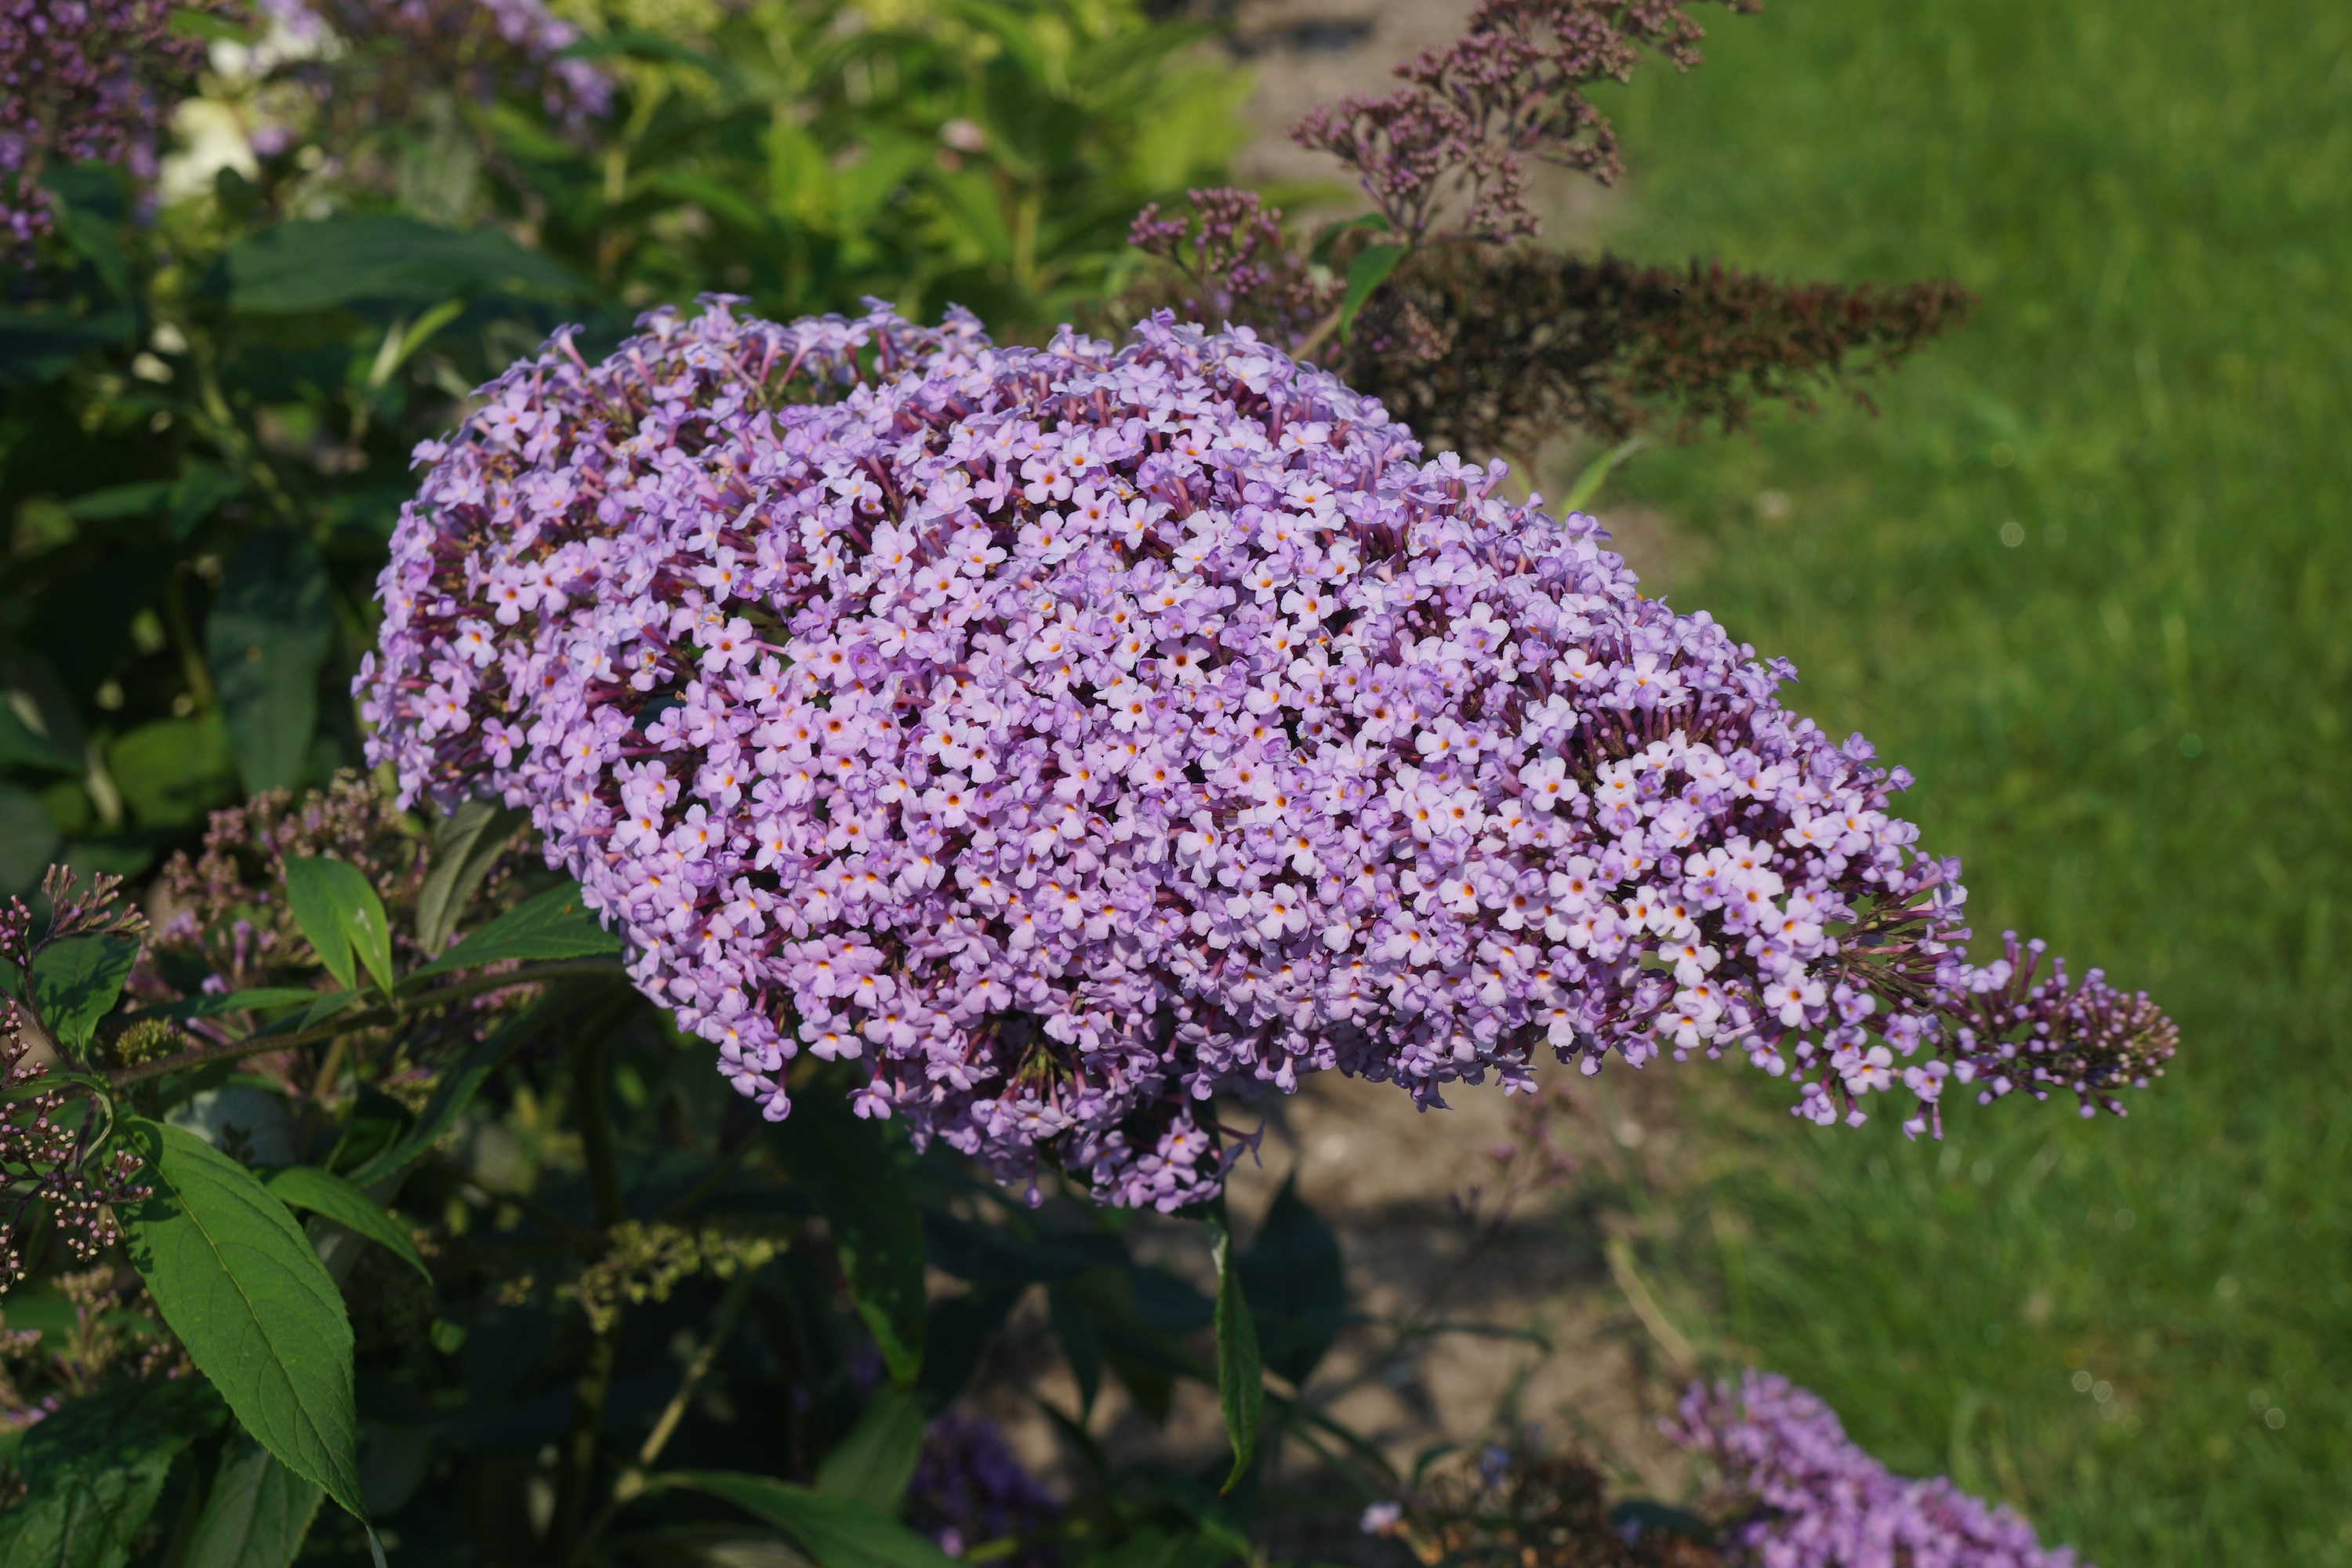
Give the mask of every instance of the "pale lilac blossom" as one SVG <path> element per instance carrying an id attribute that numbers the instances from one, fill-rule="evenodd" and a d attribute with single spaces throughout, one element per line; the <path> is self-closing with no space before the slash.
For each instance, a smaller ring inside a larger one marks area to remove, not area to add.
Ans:
<path id="1" fill-rule="evenodd" d="M 713 299 L 692 319 L 665 309 L 599 365 L 562 336 L 499 380 L 459 434 L 418 449 L 425 478 L 394 536 L 380 644 L 355 687 L 405 799 L 491 794 L 530 809 L 550 857 L 627 939 L 636 983 L 717 1047 L 730 1081 L 782 1118 L 786 1065 L 803 1051 L 858 1065 L 860 1114 L 894 1115 L 1016 1181 L 1057 1163 L 1108 1201 L 1172 1209 L 1214 1194 L 1223 1174 L 1213 1098 L 1293 1089 L 1317 1070 L 1397 1082 L 1430 1107 L 1454 1081 L 1528 1089 L 1540 1047 L 1581 1066 L 1731 1051 L 1801 1083 L 1800 1114 L 1831 1123 L 1902 1082 L 1926 1131 L 1952 1078 L 1988 1099 L 2062 1089 L 2120 1112 L 2112 1090 L 2161 1069 L 2172 1027 L 2146 1000 L 2036 970 L 2021 948 L 1982 970 L 1966 962 L 1956 863 L 1924 857 L 1889 805 L 1909 777 L 1780 706 L 1785 660 L 1760 661 L 1709 617 L 1644 597 L 1593 520 L 1506 500 L 1501 468 L 1423 454 L 1379 405 L 1250 336 L 1145 321 L 1123 351 L 1065 332 L 1045 350 L 992 347 L 967 314 L 928 331 L 888 312 L 770 324 Z"/>

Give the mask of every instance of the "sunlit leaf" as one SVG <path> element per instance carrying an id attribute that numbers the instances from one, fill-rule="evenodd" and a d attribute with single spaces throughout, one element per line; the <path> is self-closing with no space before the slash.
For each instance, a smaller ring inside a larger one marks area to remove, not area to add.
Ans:
<path id="1" fill-rule="evenodd" d="M 160 1311 L 197 1367 L 217 1388 L 245 1428 L 296 1475 L 316 1483 L 355 1517 L 365 1518 L 357 1475 L 352 1331 L 339 1292 L 293 1215 L 251 1173 L 188 1131 L 141 1119 L 125 1119 L 124 1136 L 146 1163 L 141 1177 L 153 1195 L 121 1210 L 130 1255 Z"/>
<path id="2" fill-rule="evenodd" d="M 87 934 L 52 941 L 36 954 L 28 970 L 30 997 L 45 1026 L 62 1047 L 78 1054 L 89 1046 L 98 1025 L 115 1005 L 140 952 L 140 942 L 134 937 Z"/>
<path id="3" fill-rule="evenodd" d="M 540 894 L 476 931 L 438 959 L 411 973 L 409 980 L 509 959 L 552 961 L 617 954 L 623 945 L 618 935 L 607 931 L 583 901 L 578 884 L 567 882 Z"/>
<path id="4" fill-rule="evenodd" d="M 378 1243 L 417 1270 L 429 1286 L 433 1276 L 402 1226 L 362 1191 L 344 1178 L 315 1166 L 295 1164 L 270 1173 L 266 1183 L 268 1192 L 290 1206 L 318 1214 Z"/>

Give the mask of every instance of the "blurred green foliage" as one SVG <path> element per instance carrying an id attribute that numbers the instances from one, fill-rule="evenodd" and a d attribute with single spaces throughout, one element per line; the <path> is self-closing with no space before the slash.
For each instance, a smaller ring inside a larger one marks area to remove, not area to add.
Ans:
<path id="1" fill-rule="evenodd" d="M 566 117 L 526 81 L 479 93 L 444 83 L 398 39 L 359 35 L 310 54 L 264 32 L 215 27 L 214 70 L 180 118 L 184 142 L 155 199 L 110 169 L 55 171 L 62 230 L 36 269 L 0 289 L 0 894 L 26 889 L 55 852 L 86 868 L 137 872 L 217 807 L 255 790 L 318 783 L 360 756 L 349 683 L 372 638 L 373 579 L 408 483 L 409 449 L 450 425 L 469 391 L 569 321 L 598 353 L 645 308 L 723 289 L 774 317 L 848 309 L 875 295 L 924 319 L 961 302 L 1007 340 L 1047 332 L 1083 301 L 1115 294 L 1132 261 L 1123 237 L 1136 208 L 1222 174 L 1247 79 L 1199 51 L 1200 28 L 1150 19 L 1129 0 L 975 0 L 857 7 L 836 0 L 615 0 L 571 7 L 587 35 L 570 53 L 603 68 L 614 87 L 607 114 Z"/>

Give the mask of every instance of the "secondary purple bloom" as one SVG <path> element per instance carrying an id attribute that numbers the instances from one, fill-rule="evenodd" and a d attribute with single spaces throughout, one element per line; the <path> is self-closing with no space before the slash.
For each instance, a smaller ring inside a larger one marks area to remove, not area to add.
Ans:
<path id="1" fill-rule="evenodd" d="M 577 125 L 608 112 L 612 82 L 592 61 L 563 54 L 583 37 L 580 28 L 556 16 L 540 0 L 258 0 L 261 8 L 299 38 L 317 38 L 329 31 L 373 53 L 373 70 L 362 90 L 377 114 L 396 118 L 414 95 L 461 87 L 485 104 L 509 92 L 536 95 L 546 112 Z M 338 68 L 331 59 L 297 67 L 292 74 L 310 78 L 323 95 Z"/>
<path id="2" fill-rule="evenodd" d="M 908 1524 L 935 1541 L 950 1557 L 958 1557 L 983 1543 L 1035 1533 L 1052 1525 L 1060 1513 L 1060 1503 L 1023 1467 L 992 1422 L 950 1413 L 933 1421 L 925 1433 L 920 1455 L 907 1493 Z M 1050 1568 L 1057 1558 L 1050 1544 L 1032 1542 L 1000 1559 L 1014 1568 Z"/>
<path id="3" fill-rule="evenodd" d="M 174 89 L 203 63 L 202 39 L 170 27 L 174 6 L 161 0 L 0 0 L 0 258 L 24 253 L 55 225 L 51 199 L 39 182 L 49 167 L 78 163 L 121 163 L 144 180 L 154 173 L 155 144 L 173 107 Z"/>
<path id="4" fill-rule="evenodd" d="M 2073 1568 L 2076 1559 L 2072 1548 L 2042 1549 L 2030 1526 L 2006 1507 L 1990 1507 L 1942 1479 L 1923 1481 L 1896 1476 L 1847 1438 L 1833 1412 L 1817 1396 L 1780 1377 L 1750 1370 L 1738 1384 L 1693 1385 L 1665 1430 L 1679 1445 L 1711 1458 L 1733 1489 L 1754 1501 L 1752 1516 L 1733 1528 L 1730 1541 L 1762 1568 Z"/>
<path id="5" fill-rule="evenodd" d="M 1496 468 L 1422 453 L 1377 403 L 1252 338 L 1146 321 L 1123 352 L 1066 333 L 1045 350 L 992 348 L 968 315 L 927 331 L 894 317 L 746 321 L 715 300 L 698 319 L 656 311 L 643 334 L 593 367 L 562 337 L 499 380 L 457 438 L 419 448 L 429 471 L 394 535 L 380 647 L 357 686 L 406 797 L 492 792 L 531 808 L 550 855 L 629 938 L 637 983 L 718 1047 L 737 1089 L 785 1115 L 784 1063 L 803 1050 L 863 1065 L 856 1101 L 1020 1178 L 1049 1157 L 1113 1202 L 1174 1207 L 1215 1192 L 1223 1173 L 1205 1102 L 1331 1069 L 1398 1082 L 1432 1106 L 1450 1081 L 1528 1086 L 1542 1045 L 1582 1064 L 1730 1049 L 1805 1083 L 1801 1110 L 1826 1122 L 1903 1081 L 1929 1124 L 1948 1079 L 1993 1095 L 2064 1086 L 2099 1104 L 2170 1054 L 2170 1025 L 2098 980 L 2033 987 L 2025 968 L 1966 963 L 1955 865 L 1921 857 L 1889 800 L 1909 779 L 1780 706 L 1790 668 L 1640 593 L 1592 520 L 1507 503 Z"/>

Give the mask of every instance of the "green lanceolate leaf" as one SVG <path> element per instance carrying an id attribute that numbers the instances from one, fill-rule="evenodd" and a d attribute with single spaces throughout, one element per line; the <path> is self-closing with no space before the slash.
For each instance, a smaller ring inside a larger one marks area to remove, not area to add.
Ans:
<path id="1" fill-rule="evenodd" d="M 54 819 L 37 795 L 0 784 L 0 898 L 29 889 L 51 862 L 63 837 Z M 12 718 L 5 707 L 0 705 L 0 723 Z M 5 764 L 5 746 L 0 746 L 0 765 Z"/>
<path id="2" fill-rule="evenodd" d="M 921 1371 L 927 1315 L 924 1234 L 921 1217 L 893 1144 L 885 1135 L 881 1122 L 857 1119 L 836 1093 L 819 1089 L 801 1097 L 790 1116 L 773 1130 L 774 1145 L 793 1182 L 808 1195 L 826 1220 L 860 1315 L 874 1334 L 895 1384 L 910 1387 Z"/>
<path id="3" fill-rule="evenodd" d="M 922 1400 L 914 1392 L 887 1386 L 875 1394 L 859 1420 L 818 1470 L 814 1489 L 825 1497 L 858 1501 L 886 1513 L 894 1513 L 903 1499 L 919 1457 L 926 1419 Z"/>
<path id="4" fill-rule="evenodd" d="M 195 1364 L 218 1390 L 244 1427 L 297 1476 L 316 1483 L 355 1517 L 365 1518 L 357 1475 L 352 1335 L 339 1292 L 290 1211 L 248 1171 L 183 1128 L 126 1118 L 123 1135 L 146 1162 L 142 1177 L 154 1195 L 121 1210 L 131 1257 L 163 1315 Z"/>
<path id="5" fill-rule="evenodd" d="M 298 1165 L 277 1170 L 266 1181 L 268 1190 L 289 1206 L 311 1212 L 341 1225 L 380 1244 L 416 1269 L 429 1286 L 433 1276 L 404 1229 L 383 1208 L 344 1178 L 316 1166 Z"/>
<path id="6" fill-rule="evenodd" d="M 236 772 L 226 731 L 219 712 L 209 710 L 185 718 L 163 718 L 139 726 L 106 744 L 105 764 L 134 823 L 142 829 L 172 828 L 199 821 L 207 810 L 238 795 Z"/>
<path id="7" fill-rule="evenodd" d="M 1390 226 L 1384 215 L 1375 213 L 1362 215 L 1328 225 L 1319 233 L 1310 251 L 1309 261 L 1319 266 L 1328 266 L 1331 261 L 1335 246 L 1349 232 L 1362 229 L 1386 231 Z"/>
<path id="8" fill-rule="evenodd" d="M 1644 445 L 1643 437 L 1635 437 L 1622 443 L 1591 460 L 1580 474 L 1568 493 L 1560 501 L 1558 510 L 1561 516 L 1581 510 L 1596 496 L 1615 468 Z"/>
<path id="9" fill-rule="evenodd" d="M 0 766 L 23 766 L 55 773 L 79 775 L 86 770 L 87 762 L 29 724 L 6 701 L 0 701 Z"/>
<path id="10" fill-rule="evenodd" d="M 426 876 L 418 894 L 415 931 L 420 948 L 428 955 L 437 954 L 448 941 L 466 905 L 515 830 L 530 819 L 527 811 L 477 798 L 463 802 L 433 829 Z"/>
<path id="11" fill-rule="evenodd" d="M 403 1134 L 346 1174 L 352 1185 L 366 1189 L 400 1173 L 429 1151 L 488 1079 L 530 1032 L 546 1016 L 544 1003 L 511 1017 L 443 1074 L 425 1107 Z"/>
<path id="12" fill-rule="evenodd" d="M 949 1568 L 952 1562 L 936 1544 L 869 1504 L 823 1494 L 762 1477 L 730 1472 L 675 1472 L 653 1479 L 650 1487 L 692 1489 L 720 1498 L 783 1532 L 824 1568 Z"/>
<path id="13" fill-rule="evenodd" d="M 1231 1491 L 1246 1474 L 1254 1459 L 1264 1400 L 1264 1389 L 1258 1342 L 1234 1250 L 1230 1224 L 1221 1200 L 1206 1219 L 1212 1232 L 1218 1279 L 1214 1320 L 1220 1404 L 1226 1432 L 1234 1454 L 1234 1465 L 1221 1490 Z"/>
<path id="14" fill-rule="evenodd" d="M 231 1442 L 222 1456 L 202 1512 L 189 1540 L 181 1568 L 288 1568 L 299 1550 L 324 1495 L 318 1486 L 291 1473 L 268 1450 L 242 1435 Z"/>
<path id="15" fill-rule="evenodd" d="M 1343 298 L 1339 331 L 1343 340 L 1351 330 L 1354 321 L 1371 293 L 1389 278 L 1407 254 L 1403 247 L 1384 243 L 1367 246 L 1350 263 Z"/>
<path id="16" fill-rule="evenodd" d="M 618 954 L 622 944 L 619 937 L 604 929 L 593 912 L 586 908 L 577 884 L 565 883 L 538 895 L 467 936 L 446 954 L 412 973 L 411 979 L 509 959 L 549 961 Z"/>
<path id="17" fill-rule="evenodd" d="M 28 975 L 30 996 L 44 1026 L 62 1047 L 78 1054 L 89 1046 L 99 1022 L 114 1007 L 139 952 L 140 942 L 132 937 L 90 934 L 68 937 L 48 943 L 33 958 Z"/>
<path id="18" fill-rule="evenodd" d="M 582 298 L 592 291 L 583 281 L 550 258 L 526 249 L 495 227 L 464 231 L 440 228 L 394 215 L 362 215 L 285 223 L 236 241 L 225 256 L 231 306 L 243 313 L 280 314 L 331 309 L 366 300 L 435 305 L 454 296 L 512 291 L 547 298 Z"/>
<path id="19" fill-rule="evenodd" d="M 205 627 L 206 649 L 236 763 L 247 794 L 298 784 L 307 765 L 316 722 L 319 671 L 330 640 L 329 587 L 317 551 L 308 539 L 289 530 L 269 530 L 256 536 L 233 558 Z"/>
<path id="20" fill-rule="evenodd" d="M 122 1384 L 68 1404 L 31 1428 L 16 1456 L 16 1467 L 27 1488 L 26 1497 L 0 1517 L 0 1563 L 10 1568 L 121 1568 L 162 1493 L 173 1460 L 185 1447 L 217 1427 L 223 1415 L 218 1396 L 200 1381 Z"/>
<path id="21" fill-rule="evenodd" d="M 290 910 L 329 972 L 346 991 L 355 988 L 354 954 L 387 994 L 394 985 L 389 927 L 382 901 L 359 868 L 332 858 L 292 858 L 284 864 Z"/>
<path id="22" fill-rule="evenodd" d="M 1341 1258 L 1336 1238 L 1317 1215 L 1296 1194 L 1296 1173 L 1280 1188 L 1250 1248 L 1238 1259 L 1238 1268 L 1255 1321 L 1261 1331 L 1264 1364 L 1296 1386 L 1301 1386 L 1332 1344 L 1345 1321 L 1345 1289 Z"/>

